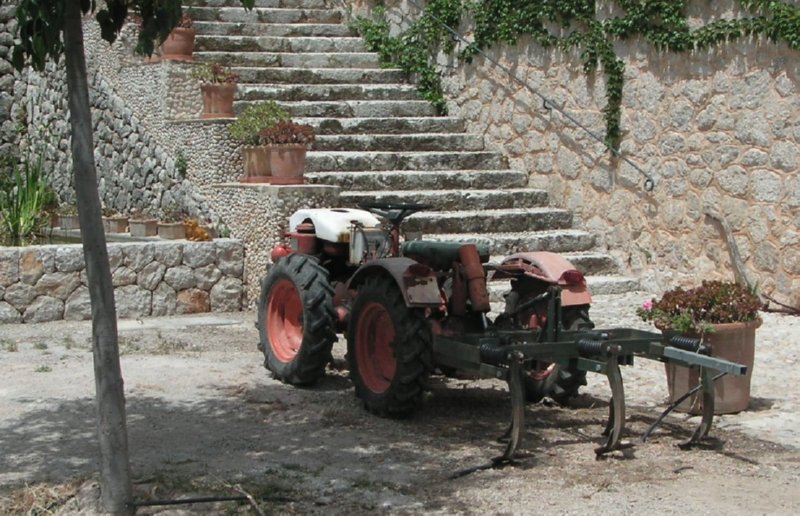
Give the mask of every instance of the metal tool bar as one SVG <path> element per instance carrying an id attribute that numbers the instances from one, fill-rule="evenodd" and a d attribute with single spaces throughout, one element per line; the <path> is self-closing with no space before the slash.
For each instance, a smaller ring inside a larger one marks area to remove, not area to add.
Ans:
<path id="1" fill-rule="evenodd" d="M 737 376 L 742 376 L 747 374 L 747 367 L 744 365 L 728 361 L 720 358 L 712 357 L 682 350 L 668 346 L 663 348 L 663 357 L 671 361 L 682 362 L 686 365 L 693 365 L 716 370 Z"/>

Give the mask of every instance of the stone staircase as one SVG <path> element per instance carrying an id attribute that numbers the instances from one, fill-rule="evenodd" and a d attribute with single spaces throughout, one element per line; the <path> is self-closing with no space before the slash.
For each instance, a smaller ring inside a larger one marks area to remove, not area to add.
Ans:
<path id="1" fill-rule="evenodd" d="M 593 235 L 572 227 L 572 213 L 548 206 L 548 192 L 527 188 L 527 172 L 509 169 L 501 153 L 485 148 L 481 135 L 467 133 L 462 119 L 436 115 L 430 103 L 423 101 L 401 71 L 381 67 L 377 54 L 367 52 L 363 41 L 348 27 L 340 10 L 328 7 L 329 0 L 256 0 L 256 10 L 247 13 L 236 0 L 200 0 L 187 8 L 197 30 L 195 61 L 228 63 L 241 76 L 235 110 L 240 113 L 248 104 L 275 99 L 299 122 L 314 126 L 318 135 L 312 151 L 307 155 L 307 182 L 340 186 L 342 206 L 353 206 L 363 201 L 421 202 L 435 206 L 435 211 L 420 212 L 406 220 L 405 231 L 422 231 L 427 239 L 489 243 L 496 258 L 521 250 L 546 250 L 562 253 L 588 276 L 593 293 L 616 293 L 638 288 L 638 281 L 616 275 L 619 267 L 609 255 L 593 251 Z"/>

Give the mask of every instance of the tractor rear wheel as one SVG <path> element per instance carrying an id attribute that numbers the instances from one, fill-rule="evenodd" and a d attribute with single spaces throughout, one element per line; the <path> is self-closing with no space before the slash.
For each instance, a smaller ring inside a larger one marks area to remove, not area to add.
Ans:
<path id="1" fill-rule="evenodd" d="M 291 254 L 276 262 L 262 281 L 258 310 L 258 325 L 261 347 L 265 355 L 265 365 L 277 379 L 290 384 L 310 384 L 316 382 L 324 373 L 325 368 L 331 357 L 331 349 L 336 337 L 334 329 L 335 314 L 333 306 L 333 290 L 327 278 L 327 272 L 314 258 L 300 254 Z"/>
<path id="2" fill-rule="evenodd" d="M 546 396 L 563 405 L 571 398 L 577 395 L 580 387 L 586 385 L 586 372 L 572 367 L 564 367 L 554 363 L 540 363 L 538 368 L 530 372 L 530 375 L 525 378 L 526 399 L 530 402 L 538 402 Z M 588 306 L 567 307 L 563 310 L 562 321 L 563 326 L 569 330 L 577 330 L 584 327 L 593 327 L 593 323 L 588 317 Z"/>
<path id="3" fill-rule="evenodd" d="M 371 278 L 360 288 L 352 309 L 347 336 L 348 351 L 347 355 L 356 396 L 362 400 L 369 411 L 381 416 L 405 416 L 419 406 L 431 367 L 430 348 L 431 337 L 428 326 L 416 309 L 408 308 L 401 293 L 393 280 L 384 278 Z"/>

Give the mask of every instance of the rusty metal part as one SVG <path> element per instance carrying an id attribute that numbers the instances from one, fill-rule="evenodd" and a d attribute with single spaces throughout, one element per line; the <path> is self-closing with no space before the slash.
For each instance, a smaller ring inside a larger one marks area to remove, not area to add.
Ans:
<path id="1" fill-rule="evenodd" d="M 703 408 L 701 421 L 689 439 L 683 443 L 678 444 L 681 449 L 688 449 L 698 442 L 709 433 L 714 416 L 715 400 L 714 384 L 715 380 L 711 375 L 711 370 L 707 368 L 701 368 L 700 374 L 701 380 L 700 384 L 703 394 Z"/>
<path id="2" fill-rule="evenodd" d="M 381 276 L 390 277 L 394 279 L 403 295 L 406 305 L 410 307 L 439 307 L 441 300 L 440 291 L 435 273 L 428 267 L 408 258 L 402 257 L 380 259 L 368 262 L 359 268 L 348 282 L 348 289 L 357 289 L 368 277 Z"/>
<path id="3" fill-rule="evenodd" d="M 463 264 L 468 288 L 469 298 L 473 312 L 488 312 L 490 309 L 490 303 L 489 294 L 486 285 L 486 278 L 476 244 L 465 244 L 460 247 L 458 254 L 460 262 Z"/>

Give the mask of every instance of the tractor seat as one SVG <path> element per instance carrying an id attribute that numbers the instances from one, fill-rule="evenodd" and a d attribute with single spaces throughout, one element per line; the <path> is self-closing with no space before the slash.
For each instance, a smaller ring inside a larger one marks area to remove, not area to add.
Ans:
<path id="1" fill-rule="evenodd" d="M 467 242 L 449 242 L 416 240 L 404 242 L 401 247 L 401 255 L 411 258 L 426 264 L 436 270 L 445 270 L 450 268 L 453 262 L 457 260 L 459 250 L 463 245 L 470 244 Z M 475 244 L 477 247 L 481 263 L 486 263 L 489 259 L 489 246 L 486 244 Z"/>

